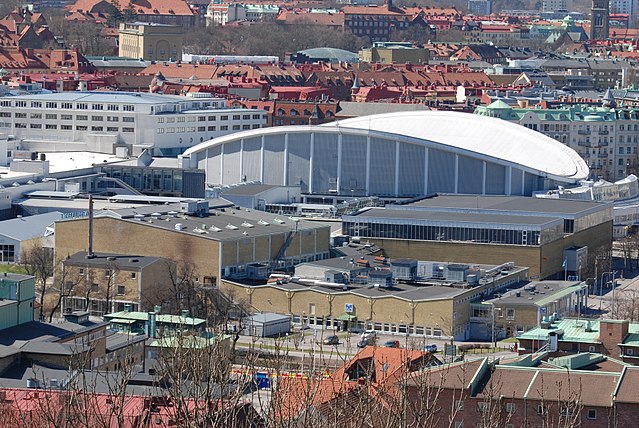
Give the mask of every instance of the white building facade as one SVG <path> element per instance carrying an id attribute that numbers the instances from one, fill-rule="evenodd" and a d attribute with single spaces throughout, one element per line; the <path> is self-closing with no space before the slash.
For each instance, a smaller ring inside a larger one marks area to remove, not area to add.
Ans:
<path id="1" fill-rule="evenodd" d="M 11 135 L 26 142 L 39 143 L 38 149 L 51 151 L 68 150 L 86 150 L 113 154 L 118 147 L 126 147 L 130 155 L 136 155 L 147 149 L 155 156 L 173 156 L 181 153 L 190 147 L 207 140 L 239 131 L 260 128 L 266 125 L 266 112 L 259 110 L 225 108 L 225 99 L 213 98 L 208 95 L 196 98 L 142 93 L 104 92 L 66 92 L 60 93 L 4 97 L 0 98 L 0 133 Z"/>

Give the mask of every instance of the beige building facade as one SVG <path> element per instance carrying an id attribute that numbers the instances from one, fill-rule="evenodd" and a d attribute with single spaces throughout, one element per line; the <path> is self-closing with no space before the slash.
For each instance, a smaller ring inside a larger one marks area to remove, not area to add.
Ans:
<path id="1" fill-rule="evenodd" d="M 506 274 L 496 276 L 493 281 L 487 281 L 477 286 L 465 288 L 458 288 L 447 286 L 415 286 L 397 283 L 392 290 L 381 287 L 349 287 L 345 290 L 310 286 L 293 283 L 258 285 L 249 285 L 228 281 L 221 281 L 223 290 L 233 295 L 236 300 L 245 302 L 252 310 L 290 315 L 294 323 L 340 329 L 349 328 L 356 325 L 363 328 L 380 332 L 443 338 L 454 336 L 458 340 L 468 339 L 470 326 L 470 303 L 478 299 L 486 291 L 512 286 L 528 279 L 528 268 L 515 267 Z"/>
<path id="2" fill-rule="evenodd" d="M 124 23 L 120 24 L 119 33 L 119 56 L 128 58 L 141 59 L 148 61 L 159 61 L 180 60 L 182 56 L 183 40 L 183 27 L 177 26 L 138 22 L 134 23 Z"/>
<path id="3" fill-rule="evenodd" d="M 291 220 L 287 217 L 256 211 L 215 211 L 205 217 L 188 216 L 174 213 L 134 218 L 133 214 L 126 218 L 100 217 L 94 219 L 93 246 L 95 252 L 117 254 L 125 248 L 129 254 L 158 257 L 173 261 L 192 270 L 196 282 L 216 287 L 220 277 L 244 277 L 250 264 L 261 263 L 277 269 L 303 262 L 329 258 L 330 225 Z M 55 226 L 55 245 L 56 257 L 64 258 L 79 252 L 88 252 L 88 219 L 75 219 L 57 222 Z"/>

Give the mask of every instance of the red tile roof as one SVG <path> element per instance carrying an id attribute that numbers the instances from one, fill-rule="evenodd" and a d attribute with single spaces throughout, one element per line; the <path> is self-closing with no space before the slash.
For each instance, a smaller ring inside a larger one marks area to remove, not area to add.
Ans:
<path id="1" fill-rule="evenodd" d="M 185 0 L 131 0 L 136 14 L 155 15 L 184 15 L 191 16 L 195 13 Z M 106 7 L 107 0 L 78 0 L 67 8 L 71 11 L 80 10 L 86 12 L 96 12 L 101 10 Z M 129 2 L 114 0 L 114 2 L 118 4 L 122 3 L 120 8 L 125 9 Z"/>

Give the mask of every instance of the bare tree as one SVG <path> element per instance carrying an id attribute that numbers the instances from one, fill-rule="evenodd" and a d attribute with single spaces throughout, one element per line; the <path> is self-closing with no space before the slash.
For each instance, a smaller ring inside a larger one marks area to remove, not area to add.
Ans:
<path id="1" fill-rule="evenodd" d="M 35 276 L 36 280 L 36 292 L 39 304 L 42 306 L 44 302 L 44 297 L 47 292 L 47 283 L 54 273 L 54 261 L 53 250 L 44 246 L 42 237 L 31 245 L 23 249 L 20 255 L 20 263 L 25 269 L 28 274 Z"/>

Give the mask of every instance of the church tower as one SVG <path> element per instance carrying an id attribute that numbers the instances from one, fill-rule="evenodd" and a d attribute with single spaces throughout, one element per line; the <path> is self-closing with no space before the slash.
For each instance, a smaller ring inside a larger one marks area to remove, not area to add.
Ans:
<path id="1" fill-rule="evenodd" d="M 592 0 L 591 17 L 590 40 L 598 40 L 607 39 L 609 36 L 609 0 Z"/>

